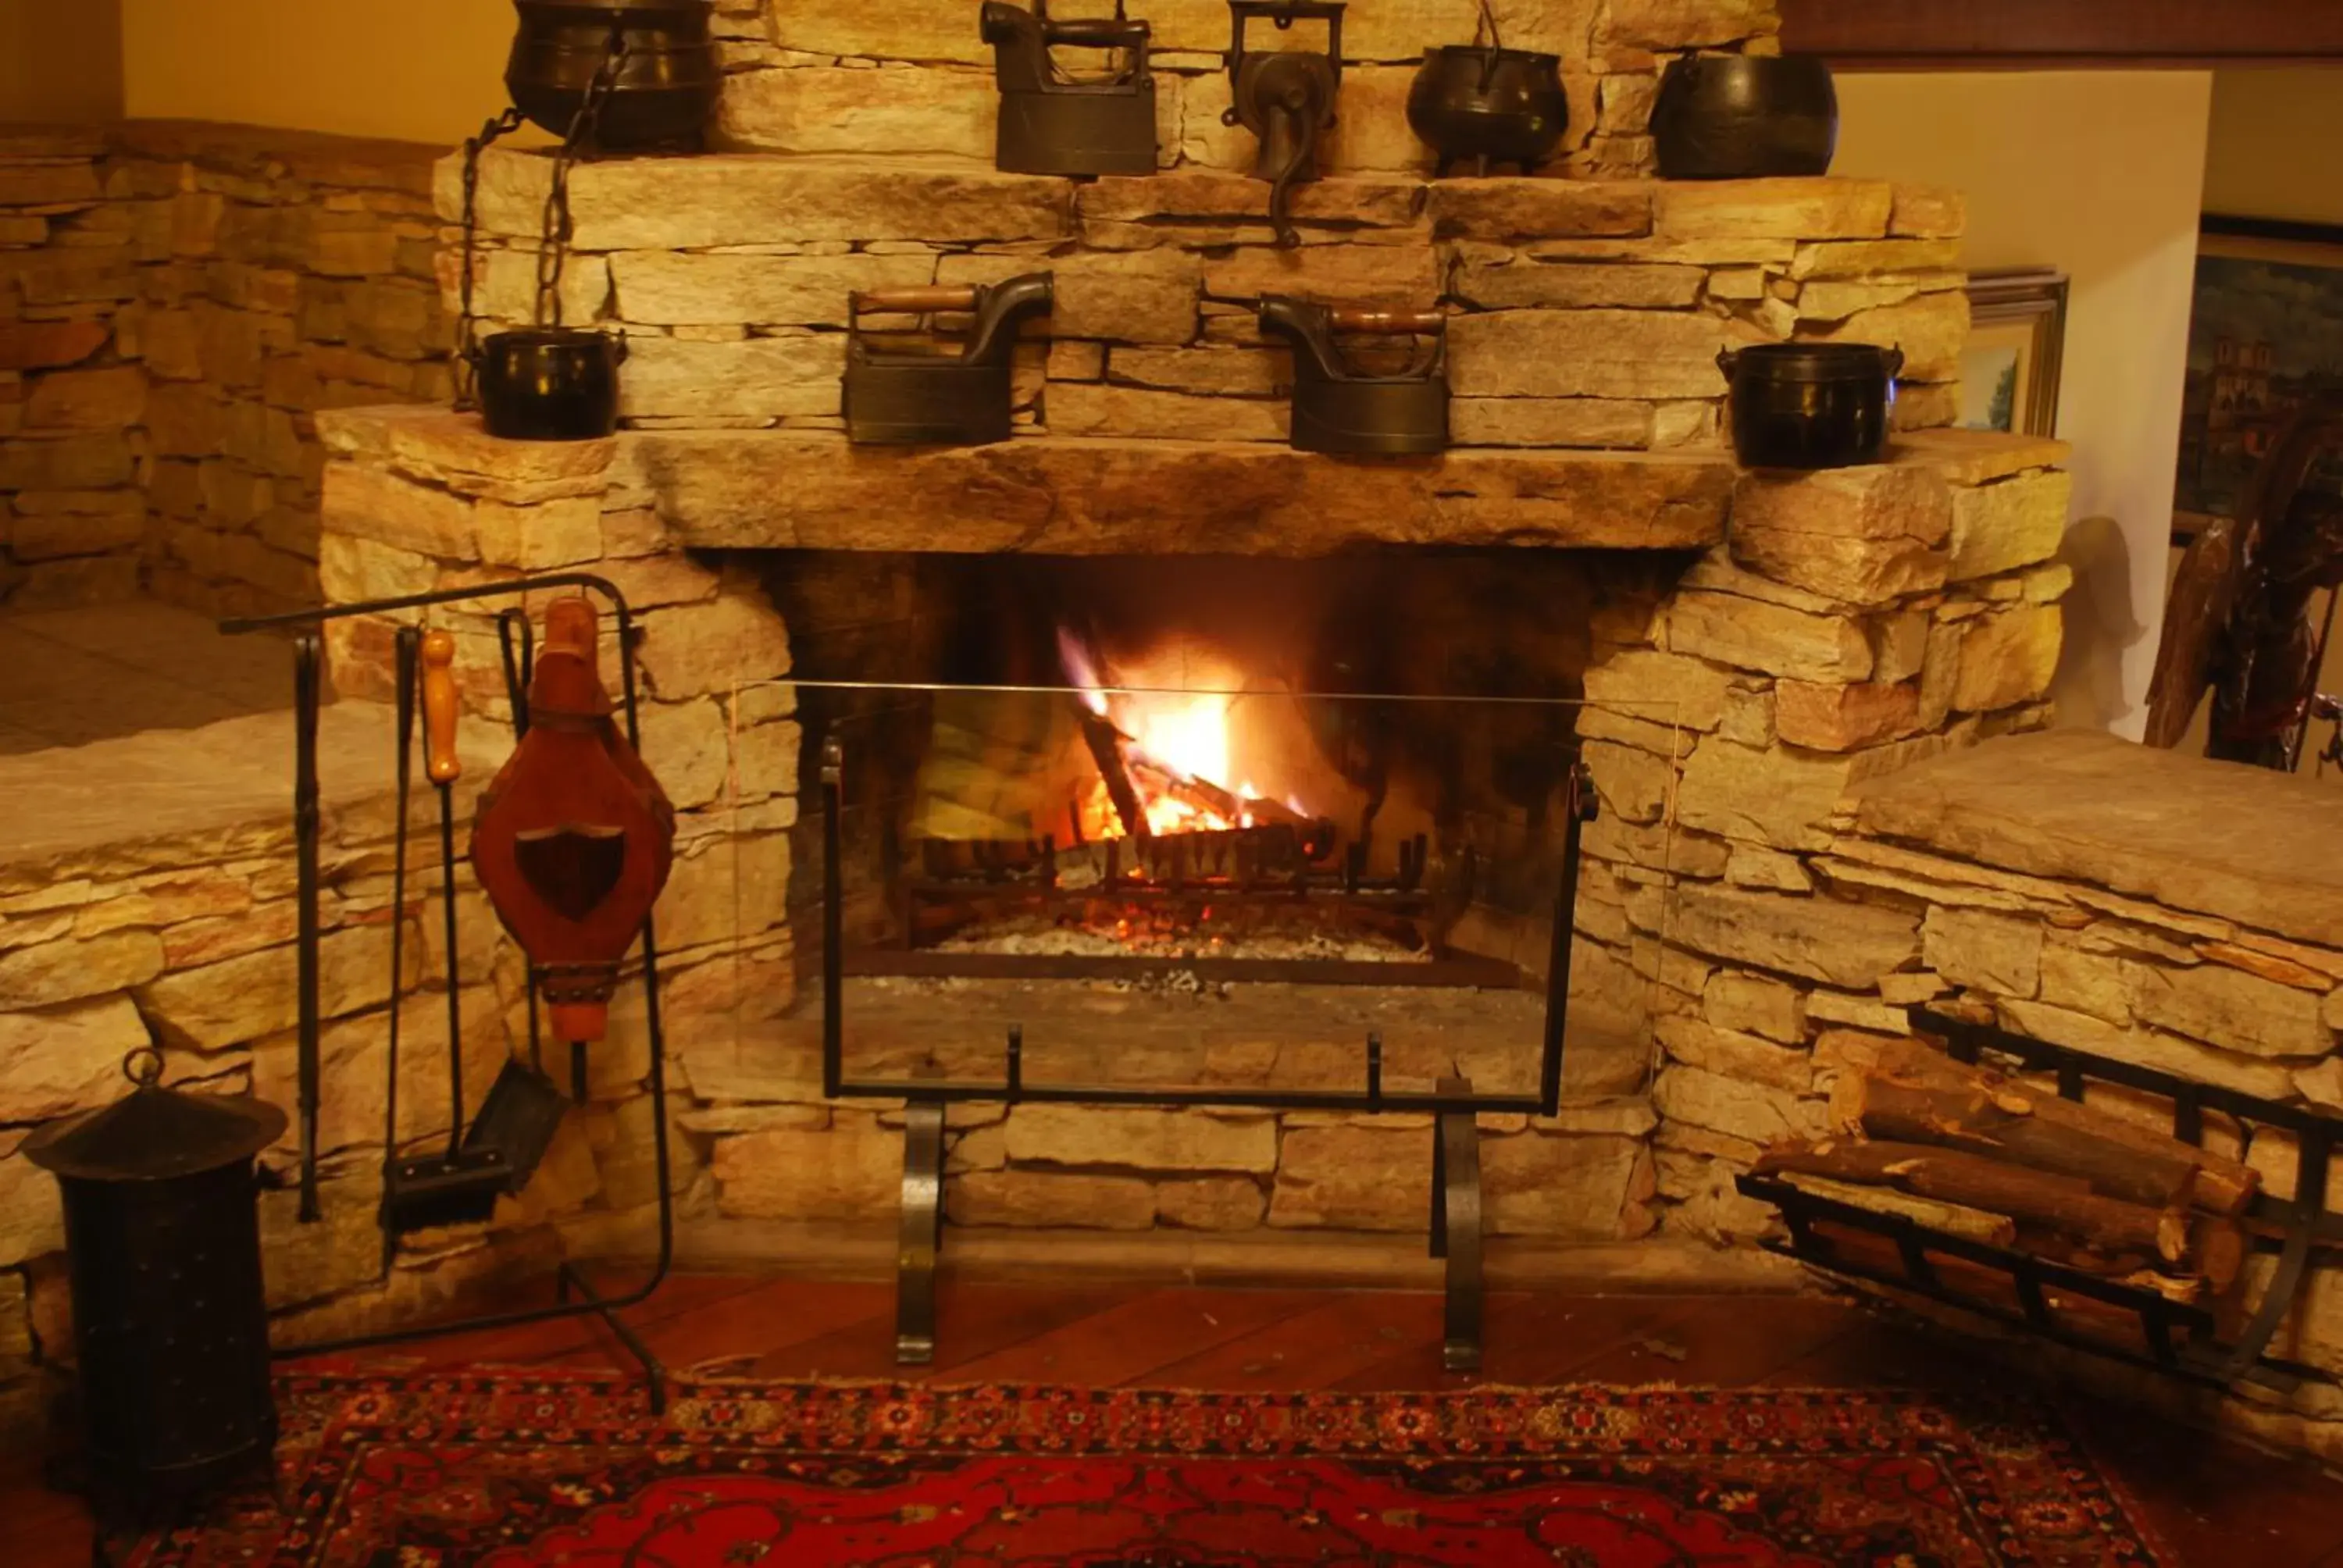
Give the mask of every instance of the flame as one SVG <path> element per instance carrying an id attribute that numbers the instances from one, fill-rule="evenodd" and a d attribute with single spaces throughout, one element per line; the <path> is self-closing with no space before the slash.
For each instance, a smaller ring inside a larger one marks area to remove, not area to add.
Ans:
<path id="1" fill-rule="evenodd" d="M 1112 670 L 1112 680 L 1081 638 L 1061 627 L 1056 635 L 1063 666 L 1087 708 L 1111 721 L 1131 741 L 1126 752 L 1150 833 L 1159 836 L 1232 829 L 1257 825 L 1252 806 L 1264 798 L 1250 779 L 1239 779 L 1232 714 L 1243 675 L 1226 661 L 1191 647 L 1175 646 Z M 1105 839 L 1123 835 L 1104 779 L 1099 779 L 1082 809 L 1084 834 Z M 1199 784 L 1222 796 L 1234 796 L 1233 809 L 1224 809 L 1174 787 Z M 1109 690 L 1115 686 L 1143 689 L 1202 686 L 1206 690 Z"/>

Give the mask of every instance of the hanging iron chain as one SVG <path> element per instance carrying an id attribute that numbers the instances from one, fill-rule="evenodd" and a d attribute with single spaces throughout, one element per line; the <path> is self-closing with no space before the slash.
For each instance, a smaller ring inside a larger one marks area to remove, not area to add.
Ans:
<path id="1" fill-rule="evenodd" d="M 595 146 L 600 116 L 614 88 L 628 51 L 623 25 L 613 22 L 605 56 L 591 80 L 556 156 L 542 221 L 537 268 L 533 323 L 539 327 L 561 326 L 560 285 L 573 227 L 568 201 L 568 176 L 579 154 Z"/>
<path id="2" fill-rule="evenodd" d="M 476 408 L 477 334 L 478 323 L 474 309 L 475 276 L 478 263 L 477 209 L 480 156 L 488 146 L 525 124 L 525 117 L 518 107 L 510 107 L 484 123 L 481 131 L 464 144 L 461 273 L 459 279 L 459 312 L 456 361 L 454 368 L 455 392 L 454 407 L 460 412 Z"/>

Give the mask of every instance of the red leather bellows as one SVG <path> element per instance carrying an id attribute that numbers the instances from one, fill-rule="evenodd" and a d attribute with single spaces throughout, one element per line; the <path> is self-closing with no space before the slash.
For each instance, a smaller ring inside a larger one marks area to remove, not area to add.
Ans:
<path id="1" fill-rule="evenodd" d="M 667 880 L 672 863 L 675 816 L 666 795 L 612 720 L 612 703 L 597 670 L 597 612 L 583 597 L 566 597 L 551 603 L 528 694 L 528 732 L 480 799 L 470 850 L 477 875 L 508 931 L 536 966 L 558 1037 L 573 1041 L 602 1039 L 618 968 Z"/>

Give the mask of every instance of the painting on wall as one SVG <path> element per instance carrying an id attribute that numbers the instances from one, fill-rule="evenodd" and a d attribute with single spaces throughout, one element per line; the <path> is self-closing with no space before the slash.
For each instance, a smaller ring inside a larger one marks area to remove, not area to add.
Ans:
<path id="1" fill-rule="evenodd" d="M 2069 285 L 2066 275 L 2050 269 L 1972 274 L 1968 286 L 1972 317 L 1971 334 L 1962 362 L 1960 425 L 1964 428 L 2046 436 L 2055 436 Z"/>
<path id="2" fill-rule="evenodd" d="M 2253 472 L 2290 416 L 2320 391 L 2343 390 L 2343 227 L 2207 216 L 2200 239 L 2176 500 L 2176 532 L 2186 538 L 2208 518 L 2233 516 Z M 2343 494 L 2343 470 L 2327 477 Z"/>

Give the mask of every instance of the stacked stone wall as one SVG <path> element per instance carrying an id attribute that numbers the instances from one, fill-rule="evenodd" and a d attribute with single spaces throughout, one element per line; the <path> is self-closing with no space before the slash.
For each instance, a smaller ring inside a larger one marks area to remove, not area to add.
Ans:
<path id="1" fill-rule="evenodd" d="M 980 40 L 975 11 L 916 0 L 841 6 L 824 0 L 719 0 L 715 17 L 728 75 L 713 132 L 719 145 L 747 150 L 820 155 L 990 156 L 997 104 L 990 48 Z M 1491 8 L 1506 46 L 1557 54 L 1570 103 L 1569 127 L 1542 172 L 1585 178 L 1648 175 L 1654 166 L 1648 124 L 1661 71 L 1671 59 L 1694 52 L 1777 52 L 1780 21 L 1773 0 L 1495 0 Z M 1479 0 L 1357 0 L 1343 19 L 1343 81 L 1325 163 L 1332 170 L 1429 172 L 1433 155 L 1407 126 L 1404 103 L 1424 49 L 1473 41 Z M 1252 135 L 1222 120 L 1232 101 L 1225 61 L 1232 29 L 1226 0 L 1131 0 L 1127 11 L 1152 26 L 1160 167 L 1251 170 L 1255 154 Z M 1288 35 L 1256 22 L 1247 36 L 1252 49 L 1323 48 L 1323 24 L 1299 21 Z M 1110 15 L 1114 8 L 1101 0 L 1060 0 L 1052 16 Z M 1079 68 L 1081 50 L 1061 54 Z"/>
<path id="2" fill-rule="evenodd" d="M 27 607 L 128 598 L 142 586 L 161 597 L 214 613 L 277 608 L 315 601 L 321 453 L 313 422 L 319 408 L 447 397 L 450 327 L 433 279 L 439 236 L 428 193 L 433 147 L 233 126 L 136 121 L 100 132 L 19 131 L 0 138 L 0 493 L 6 504 L 0 599 Z"/>
<path id="3" fill-rule="evenodd" d="M 1292 376 L 1290 351 L 1261 335 L 1253 304 L 1263 292 L 1391 309 L 1446 308 L 1453 439 L 1466 447 L 1704 448 L 1723 445 L 1721 351 L 1767 341 L 1850 341 L 1898 347 L 1906 356 L 1895 418 L 1903 430 L 1951 424 L 1969 314 L 1958 257 L 1965 204 L 1942 190 L 1865 180 L 1800 179 L 1714 183 L 1348 176 L 1304 187 L 1295 199 L 1300 247 L 1275 246 L 1263 183 L 1215 170 L 1075 182 L 932 162 L 905 166 L 811 156 L 615 159 L 577 168 L 568 186 L 575 231 L 560 291 L 565 319 L 626 332 L 620 412 L 634 428 L 839 428 L 850 296 L 855 290 L 991 283 L 1035 270 L 1054 276 L 1056 306 L 1017 346 L 1014 398 L 1018 433 L 1283 443 Z M 550 161 L 541 154 L 498 149 L 483 159 L 478 210 L 485 245 L 474 268 L 480 310 L 498 324 L 528 319 Z M 439 212 L 452 223 L 462 214 L 459 159 L 439 166 Z M 870 316 L 864 329 L 908 341 L 915 318 Z M 461 266 L 452 251 L 444 260 L 445 297 L 452 303 Z"/>

